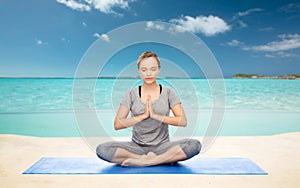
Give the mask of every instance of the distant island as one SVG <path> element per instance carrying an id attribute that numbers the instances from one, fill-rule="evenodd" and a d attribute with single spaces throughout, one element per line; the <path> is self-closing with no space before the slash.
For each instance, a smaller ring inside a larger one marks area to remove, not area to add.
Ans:
<path id="1" fill-rule="evenodd" d="M 255 74 L 236 74 L 231 78 L 245 78 L 262 79 L 281 79 L 296 80 L 300 80 L 300 74 L 292 74 L 280 76 L 267 76 Z"/>

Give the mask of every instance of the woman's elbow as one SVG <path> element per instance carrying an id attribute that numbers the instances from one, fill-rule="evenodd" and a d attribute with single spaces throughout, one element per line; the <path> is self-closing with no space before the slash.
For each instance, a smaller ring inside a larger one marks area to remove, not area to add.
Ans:
<path id="1" fill-rule="evenodd" d="M 187 125 L 187 120 L 184 118 L 182 118 L 179 124 L 179 126 L 184 127 L 188 126 Z"/>
<path id="2" fill-rule="evenodd" d="M 115 119 L 114 122 L 114 129 L 116 130 L 120 130 L 121 129 L 121 125 L 119 120 L 117 119 Z"/>
<path id="3" fill-rule="evenodd" d="M 182 127 L 186 127 L 187 125 L 187 123 L 185 122 L 181 122 L 180 125 Z"/>

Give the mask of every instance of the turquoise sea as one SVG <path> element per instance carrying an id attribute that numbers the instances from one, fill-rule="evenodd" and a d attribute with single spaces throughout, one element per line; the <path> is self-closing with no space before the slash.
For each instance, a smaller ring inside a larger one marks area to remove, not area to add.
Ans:
<path id="1" fill-rule="evenodd" d="M 74 103 L 78 103 L 82 104 L 82 108 L 96 111 L 103 127 L 107 134 L 111 136 L 130 136 L 130 130 L 117 131 L 113 130 L 113 120 L 120 101 L 124 93 L 130 88 L 141 84 L 140 79 L 96 79 L 93 91 L 87 89 L 83 86 L 81 90 L 74 91 L 73 88 L 75 79 L 51 78 L 2 78 L 0 81 L 0 134 L 12 134 L 27 135 L 47 137 L 76 137 L 81 136 L 80 130 L 74 109 Z M 219 135 L 231 136 L 270 135 L 291 132 L 296 132 L 300 131 L 300 80 L 260 79 L 224 79 L 225 91 L 219 91 L 225 101 L 224 105 L 217 104 L 218 108 L 225 110 L 221 128 Z M 188 118 L 188 126 L 196 127 L 194 134 L 196 136 L 202 136 L 205 132 L 209 123 L 214 102 L 214 95 L 212 95 L 212 87 L 206 79 L 160 79 L 159 83 L 175 88 L 181 99 Z M 74 92 L 79 92 L 80 101 L 73 99 Z M 84 82 L 89 79 L 76 79 L 76 82 Z"/>

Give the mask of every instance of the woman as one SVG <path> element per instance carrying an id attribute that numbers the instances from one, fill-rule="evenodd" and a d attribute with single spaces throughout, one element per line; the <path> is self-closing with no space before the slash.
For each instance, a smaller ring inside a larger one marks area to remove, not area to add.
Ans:
<path id="1" fill-rule="evenodd" d="M 157 84 L 156 80 L 160 71 L 160 61 L 157 55 L 152 52 L 143 52 L 138 59 L 138 68 L 140 75 L 143 80 L 143 85 L 129 90 L 124 96 L 122 100 L 114 121 L 114 127 L 116 131 L 124 128 L 133 127 L 132 132 L 132 141 L 128 142 L 108 142 L 101 144 L 97 147 L 97 153 L 98 157 L 104 160 L 124 166 L 149 166 L 175 162 L 188 159 L 196 155 L 200 152 L 201 146 L 200 141 L 193 139 L 185 139 L 177 141 L 169 141 L 168 125 L 185 127 L 187 123 L 186 117 L 183 109 L 180 100 L 173 89 L 163 86 Z M 168 116 L 171 108 L 174 116 Z M 132 117 L 127 117 L 130 111 Z"/>

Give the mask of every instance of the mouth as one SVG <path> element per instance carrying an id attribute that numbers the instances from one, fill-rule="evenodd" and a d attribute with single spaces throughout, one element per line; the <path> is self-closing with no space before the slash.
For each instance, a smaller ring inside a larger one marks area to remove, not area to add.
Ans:
<path id="1" fill-rule="evenodd" d="M 154 79 L 152 77 L 150 78 L 146 78 L 144 79 L 149 80 Z"/>

